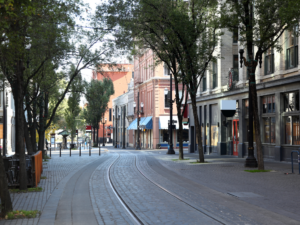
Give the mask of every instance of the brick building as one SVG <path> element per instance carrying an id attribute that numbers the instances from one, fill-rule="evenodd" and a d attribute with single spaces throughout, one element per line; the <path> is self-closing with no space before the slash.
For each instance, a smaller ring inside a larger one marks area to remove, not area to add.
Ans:
<path id="1" fill-rule="evenodd" d="M 114 117 L 112 105 L 113 105 L 112 100 L 117 97 L 127 92 L 128 85 L 131 79 L 134 75 L 133 65 L 131 64 L 119 64 L 115 65 L 106 65 L 101 68 L 101 72 L 99 72 L 93 71 L 92 78 L 92 79 L 96 79 L 100 80 L 106 77 L 110 78 L 113 82 L 115 94 L 110 97 L 110 101 L 108 103 L 108 108 L 104 116 L 107 120 L 106 124 L 104 126 L 104 135 L 105 141 L 111 141 L 113 138 L 113 129 L 109 130 L 110 129 L 106 129 L 110 126 L 113 127 L 113 121 Z M 103 125 L 101 120 L 99 123 L 100 127 L 98 135 L 98 138 L 102 144 L 103 132 Z"/>

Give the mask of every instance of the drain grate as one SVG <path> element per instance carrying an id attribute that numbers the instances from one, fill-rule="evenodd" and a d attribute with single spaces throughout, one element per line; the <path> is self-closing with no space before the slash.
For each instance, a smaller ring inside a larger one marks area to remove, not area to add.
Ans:
<path id="1" fill-rule="evenodd" d="M 250 198 L 259 197 L 263 197 L 263 196 L 250 192 L 228 192 L 229 195 L 240 198 Z"/>

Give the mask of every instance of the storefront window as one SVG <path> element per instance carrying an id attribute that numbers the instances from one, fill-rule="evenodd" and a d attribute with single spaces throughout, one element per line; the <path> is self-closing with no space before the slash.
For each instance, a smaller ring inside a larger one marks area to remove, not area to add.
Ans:
<path id="1" fill-rule="evenodd" d="M 269 142 L 274 143 L 275 143 L 275 136 L 276 138 L 275 134 L 276 130 L 275 131 L 276 128 L 275 117 L 271 117 L 270 121 L 271 127 L 270 125 L 271 129 L 271 138 L 270 136 L 271 141 Z"/>
<path id="2" fill-rule="evenodd" d="M 300 145 L 300 141 L 299 126 L 299 116 L 292 116 L 293 129 L 292 133 L 293 131 L 293 136 L 292 141 L 293 145 Z"/>
<path id="3" fill-rule="evenodd" d="M 169 130 L 160 130 L 160 135 L 161 133 L 160 138 L 160 142 L 162 143 L 163 142 L 167 142 L 168 144 L 169 140 Z"/>
<path id="4" fill-rule="evenodd" d="M 189 140 L 189 130 L 184 130 L 186 129 L 182 130 L 182 138 L 183 142 L 188 142 Z M 179 136 L 177 131 L 177 142 L 179 142 Z M 198 139 L 196 134 L 196 144 L 198 144 Z"/>
<path id="5" fill-rule="evenodd" d="M 299 111 L 299 92 L 297 91 L 298 92 L 294 92 L 286 93 L 283 95 L 284 99 L 284 112 L 288 112 Z"/>
<path id="6" fill-rule="evenodd" d="M 292 140 L 291 135 L 291 117 L 285 117 L 283 118 L 284 120 L 284 132 L 285 136 L 284 139 L 284 144 L 289 144 L 290 146 L 291 142 L 291 138 Z"/>
<path id="7" fill-rule="evenodd" d="M 264 120 L 263 121 L 264 135 L 264 143 L 275 143 L 275 125 L 276 125 L 275 121 L 275 117 L 266 117 L 262 119 Z"/>
<path id="8" fill-rule="evenodd" d="M 218 140 L 218 126 L 216 125 L 211 125 L 211 146 L 217 146 Z"/>
<path id="9" fill-rule="evenodd" d="M 249 116 L 249 100 L 247 99 L 245 100 L 244 101 L 245 111 L 245 115 L 246 117 Z"/>

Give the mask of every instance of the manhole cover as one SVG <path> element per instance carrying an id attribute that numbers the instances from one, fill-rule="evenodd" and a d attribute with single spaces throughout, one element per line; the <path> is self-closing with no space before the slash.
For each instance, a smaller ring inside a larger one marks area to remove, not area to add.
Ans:
<path id="1" fill-rule="evenodd" d="M 263 196 L 250 192 L 230 192 L 227 194 L 234 196 L 234 197 L 243 198 L 250 198 L 257 197 L 261 197 Z"/>

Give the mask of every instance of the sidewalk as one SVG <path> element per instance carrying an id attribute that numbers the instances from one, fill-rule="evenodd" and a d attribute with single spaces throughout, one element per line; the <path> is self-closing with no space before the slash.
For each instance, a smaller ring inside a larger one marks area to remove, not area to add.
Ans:
<path id="1" fill-rule="evenodd" d="M 69 175 L 74 174 L 83 167 L 91 163 L 99 158 L 99 148 L 93 148 L 91 156 L 89 156 L 88 150 L 82 150 L 82 154 L 79 158 L 79 150 L 72 150 L 72 157 L 69 156 L 69 150 L 63 150 L 61 158 L 59 155 L 59 151 L 52 151 L 52 155 L 48 162 L 43 162 L 43 171 L 42 176 L 46 176 L 46 179 L 41 179 L 41 180 L 38 186 L 43 188 L 43 192 L 19 193 L 15 193 L 11 194 L 11 198 L 13 203 L 13 210 L 37 210 L 42 211 L 47 201 L 52 194 L 55 189 L 57 189 L 57 185 Z M 38 224 L 39 218 L 32 219 L 27 219 L 5 220 L 0 221 L 0 225 L 25 225 Z M 103 149 L 100 153 L 105 154 Z"/>
<path id="2" fill-rule="evenodd" d="M 209 163 L 201 164 L 192 164 L 189 162 L 195 162 L 198 157 L 198 153 L 185 153 L 185 158 L 190 160 L 176 161 L 172 161 L 172 159 L 178 159 L 178 155 L 166 155 L 166 151 L 154 151 L 146 153 L 156 158 L 165 168 L 191 180 L 192 181 L 216 191 L 220 193 L 228 195 L 248 203 L 296 220 L 300 222 L 300 207 L 297 199 L 299 199 L 300 176 L 298 173 L 298 164 L 294 165 L 294 174 L 291 174 L 291 163 L 283 162 L 276 162 L 265 159 L 265 169 L 272 172 L 251 173 L 243 171 L 251 168 L 244 168 L 245 158 L 238 158 L 231 156 L 205 156 L 205 160 Z"/>

